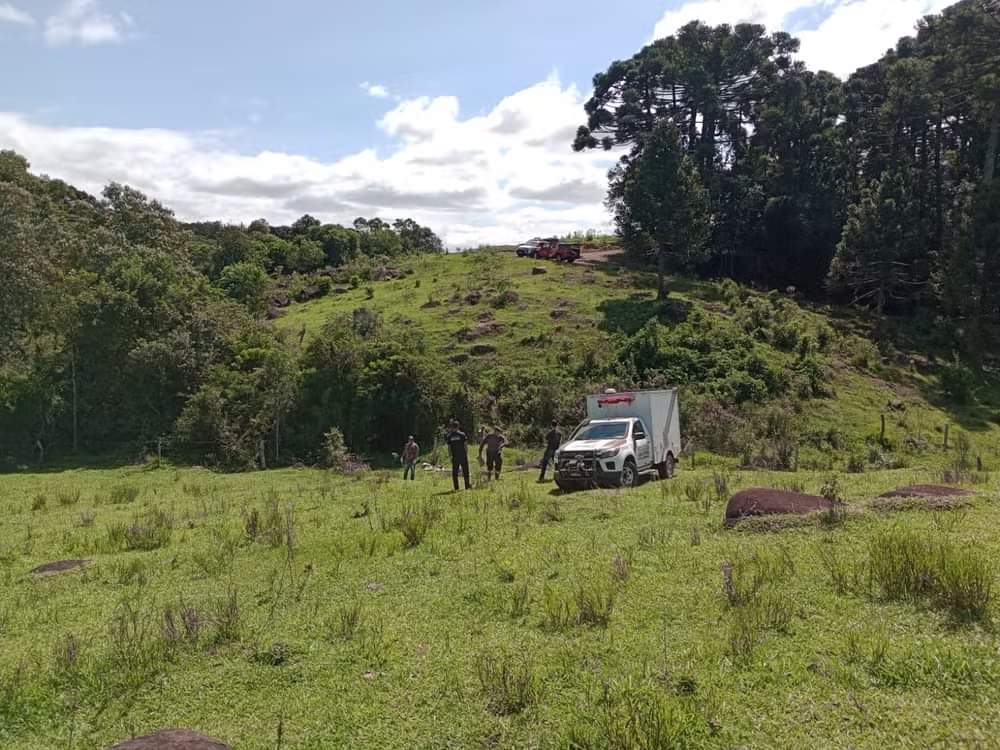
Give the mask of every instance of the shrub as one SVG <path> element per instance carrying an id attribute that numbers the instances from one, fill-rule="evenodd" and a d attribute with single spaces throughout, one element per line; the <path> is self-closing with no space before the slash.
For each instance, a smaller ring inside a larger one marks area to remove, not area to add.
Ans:
<path id="1" fill-rule="evenodd" d="M 343 471 L 350 459 L 350 455 L 345 442 L 342 432 L 336 427 L 331 427 L 324 435 L 322 450 L 322 455 L 323 465 L 331 469 L 339 471 Z"/>
<path id="2" fill-rule="evenodd" d="M 940 381 L 942 389 L 947 397 L 956 403 L 963 404 L 970 402 L 975 386 L 975 375 L 970 368 L 962 364 L 957 355 L 952 364 L 942 367 L 940 375 Z"/>
<path id="3" fill-rule="evenodd" d="M 516 656 L 503 651 L 496 654 L 484 653 L 477 658 L 476 670 L 483 692 L 486 697 L 488 710 L 495 715 L 502 716 L 517 714 L 537 701 L 539 694 L 538 684 L 530 661 L 522 655 Z"/>

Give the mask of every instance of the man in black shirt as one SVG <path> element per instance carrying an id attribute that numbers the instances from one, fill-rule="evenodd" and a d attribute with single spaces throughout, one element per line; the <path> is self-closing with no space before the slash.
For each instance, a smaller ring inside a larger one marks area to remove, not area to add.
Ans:
<path id="1" fill-rule="evenodd" d="M 470 474 L 467 451 L 467 436 L 459 427 L 457 420 L 451 420 L 446 438 L 451 453 L 453 482 L 455 491 L 459 490 L 459 482 L 458 478 L 461 470 L 464 480 L 465 490 L 471 489 L 470 482 Z"/>
<path id="2" fill-rule="evenodd" d="M 558 430 L 557 423 L 554 419 L 551 424 L 551 429 L 546 436 L 546 448 L 540 466 L 541 470 L 538 482 L 543 482 L 545 479 L 545 474 L 548 466 L 554 459 L 555 454 L 562 442 L 562 436 Z"/>

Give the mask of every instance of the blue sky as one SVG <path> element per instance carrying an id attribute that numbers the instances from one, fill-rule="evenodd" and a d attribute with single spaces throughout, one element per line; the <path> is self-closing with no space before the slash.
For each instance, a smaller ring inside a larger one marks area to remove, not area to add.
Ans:
<path id="1" fill-rule="evenodd" d="M 104 0 L 99 7 L 112 18 L 125 11 L 133 23 L 120 22 L 123 41 L 83 47 L 78 44 L 46 45 L 44 18 L 59 11 L 62 0 L 23 0 L 19 5 L 38 19 L 32 30 L 0 24 L 0 69 L 21 71 L 7 78 L 0 94 L 0 108 L 32 113 L 48 124 L 196 130 L 241 129 L 241 147 L 286 150 L 323 159 L 337 158 L 372 143 L 372 122 L 385 110 L 385 102 L 366 96 L 358 84 L 366 81 L 381 84 L 400 97 L 456 95 L 469 115 L 490 107 L 503 95 L 534 84 L 556 69 L 564 82 L 586 87 L 595 72 L 616 56 L 632 54 L 647 38 L 664 11 L 663 0 L 632 0 L 616 10 L 615 24 L 598 23 L 610 6 L 603 0 L 544 2 L 517 0 L 499 3 L 446 0 L 347 2 L 292 0 L 280 3 L 233 0 Z"/>
<path id="2" fill-rule="evenodd" d="M 572 154 L 570 145 L 593 74 L 694 17 L 713 23 L 753 20 L 799 33 L 807 63 L 843 74 L 875 58 L 923 14 L 948 4 L 939 0 L 632 0 L 512 0 L 496 2 L 372 0 L 366 3 L 241 0 L 0 0 L 0 145 L 24 153 L 36 169 L 95 191 L 111 180 L 131 183 L 174 208 L 182 218 L 288 221 L 307 211 L 329 221 L 350 221 L 356 215 L 411 216 L 435 226 L 453 246 L 515 240 L 523 236 L 607 225 L 601 202 L 609 159 L 605 154 Z"/>

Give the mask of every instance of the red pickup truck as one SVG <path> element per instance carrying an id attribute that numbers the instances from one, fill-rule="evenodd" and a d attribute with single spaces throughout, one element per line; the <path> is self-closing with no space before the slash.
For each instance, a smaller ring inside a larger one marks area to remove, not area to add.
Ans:
<path id="1" fill-rule="evenodd" d="M 580 258 L 580 250 L 579 246 L 561 243 L 556 237 L 540 241 L 534 255 L 535 259 L 546 259 L 571 263 Z"/>

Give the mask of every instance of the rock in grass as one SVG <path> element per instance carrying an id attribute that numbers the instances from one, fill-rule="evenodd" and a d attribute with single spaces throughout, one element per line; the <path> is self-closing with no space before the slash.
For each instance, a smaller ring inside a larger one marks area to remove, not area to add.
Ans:
<path id="1" fill-rule="evenodd" d="M 108 750 L 231 750 L 230 746 L 219 741 L 188 730 L 174 730 L 161 731 L 114 745 Z"/>
<path id="2" fill-rule="evenodd" d="M 743 518 L 771 515 L 804 514 L 830 510 L 834 505 L 831 501 L 823 497 L 767 488 L 752 488 L 737 493 L 731 497 L 726 510 L 726 523 L 732 523 Z"/>
<path id="3" fill-rule="evenodd" d="M 31 573 L 35 575 L 45 575 L 58 573 L 76 569 L 84 566 L 89 563 L 89 560 L 81 559 L 71 559 L 52 562 L 44 564 L 32 569 Z"/>
<path id="4" fill-rule="evenodd" d="M 534 266 L 532 269 L 532 275 L 543 275 L 548 273 L 548 269 L 544 267 L 540 266 Z"/>

